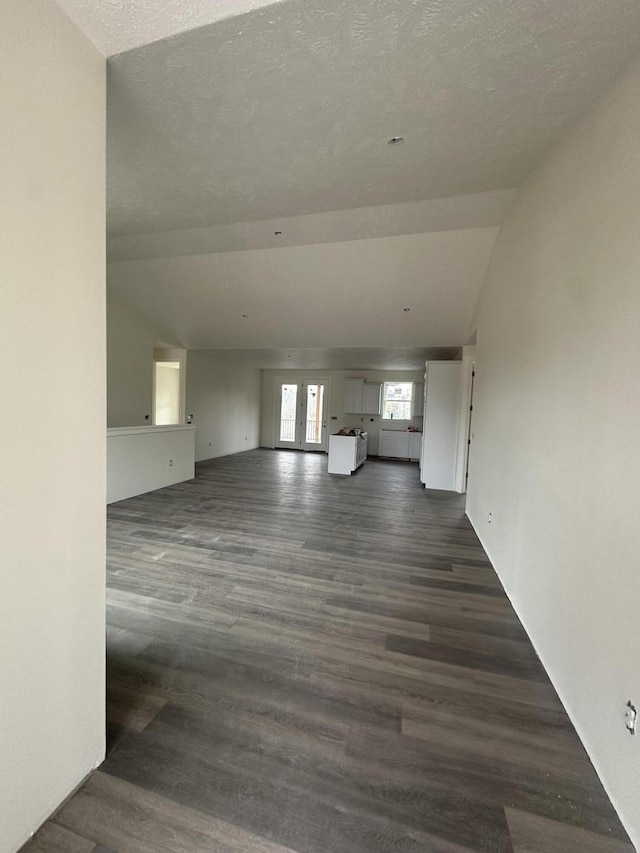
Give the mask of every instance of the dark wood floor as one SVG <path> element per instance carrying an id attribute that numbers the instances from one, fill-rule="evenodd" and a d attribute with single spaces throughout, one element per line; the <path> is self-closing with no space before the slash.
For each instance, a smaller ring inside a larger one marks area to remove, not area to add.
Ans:
<path id="1" fill-rule="evenodd" d="M 633 850 L 558 699 L 469 524 L 459 495 L 422 490 L 415 464 L 369 460 L 352 478 L 329 477 L 325 455 L 259 450 L 200 464 L 196 480 L 112 505 L 109 510 L 108 615 L 109 754 L 105 763 L 24 850 L 30 853 L 286 853 L 471 853 L 628 853 Z"/>

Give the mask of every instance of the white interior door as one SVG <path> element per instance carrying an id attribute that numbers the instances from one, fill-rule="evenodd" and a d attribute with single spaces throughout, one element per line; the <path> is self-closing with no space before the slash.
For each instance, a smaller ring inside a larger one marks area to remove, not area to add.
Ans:
<path id="1" fill-rule="evenodd" d="M 305 450 L 322 451 L 326 452 L 328 444 L 327 431 L 327 380 L 301 380 L 297 382 L 278 381 L 276 391 L 276 447 Z"/>

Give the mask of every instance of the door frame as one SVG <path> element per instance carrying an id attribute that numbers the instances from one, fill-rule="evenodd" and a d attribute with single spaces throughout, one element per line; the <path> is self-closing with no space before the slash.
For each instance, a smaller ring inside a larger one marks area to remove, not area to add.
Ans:
<path id="1" fill-rule="evenodd" d="M 454 483 L 455 491 L 463 493 L 467 492 L 467 481 L 468 461 L 473 438 L 470 431 L 472 412 L 476 358 L 476 345 L 463 347 L 462 379 L 460 393 L 460 403 L 458 423 L 458 445 Z"/>
<path id="2" fill-rule="evenodd" d="M 296 373 L 295 377 L 279 376 L 275 378 L 274 393 L 274 418 L 273 449 L 282 449 L 301 450 L 308 452 L 328 452 L 328 431 L 330 391 L 330 379 L 323 377 L 314 377 L 304 373 Z M 298 389 L 297 404 L 298 416 L 296 420 L 296 434 L 304 423 L 304 418 L 301 426 L 300 421 L 301 410 L 304 405 L 304 414 L 306 418 L 306 389 L 308 385 L 323 385 L 324 389 L 322 426 L 323 432 L 323 442 L 319 445 L 310 445 L 305 442 L 306 432 L 300 432 L 298 440 L 292 443 L 280 444 L 279 439 L 281 404 L 281 388 L 283 384 L 297 385 Z"/>

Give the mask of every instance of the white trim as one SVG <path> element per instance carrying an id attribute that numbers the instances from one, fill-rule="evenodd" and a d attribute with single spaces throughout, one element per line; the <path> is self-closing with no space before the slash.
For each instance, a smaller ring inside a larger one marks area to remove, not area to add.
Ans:
<path id="1" fill-rule="evenodd" d="M 470 448 L 468 444 L 470 419 L 470 407 L 472 403 L 472 393 L 473 387 L 472 374 L 475 369 L 476 359 L 476 345 L 463 347 L 462 372 L 460 391 L 460 402 L 458 426 L 458 446 L 454 484 L 455 492 L 466 493 L 466 481 L 467 461 Z"/>
<path id="2" fill-rule="evenodd" d="M 107 436 L 136 434 L 143 433 L 155 433 L 168 431 L 189 430 L 195 430 L 195 424 L 189 425 L 177 424 L 175 425 L 150 426 L 115 427 L 107 429 Z"/>

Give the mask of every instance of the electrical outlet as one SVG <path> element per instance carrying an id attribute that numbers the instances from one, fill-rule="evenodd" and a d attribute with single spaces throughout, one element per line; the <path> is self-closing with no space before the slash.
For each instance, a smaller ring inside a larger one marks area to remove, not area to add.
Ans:
<path id="1" fill-rule="evenodd" d="M 637 710 L 630 700 L 626 704 L 625 721 L 625 726 L 631 735 L 636 735 L 637 717 Z"/>
<path id="2" fill-rule="evenodd" d="M 488 512 L 487 519 L 488 523 L 490 524 L 492 521 L 492 513 L 490 512 Z"/>
<path id="3" fill-rule="evenodd" d="M 171 459 L 169 461 L 169 466 L 172 467 L 173 467 L 174 461 L 175 460 Z"/>

